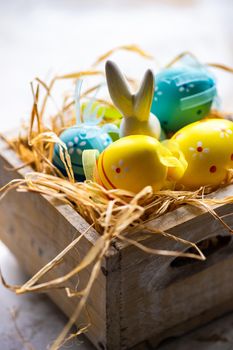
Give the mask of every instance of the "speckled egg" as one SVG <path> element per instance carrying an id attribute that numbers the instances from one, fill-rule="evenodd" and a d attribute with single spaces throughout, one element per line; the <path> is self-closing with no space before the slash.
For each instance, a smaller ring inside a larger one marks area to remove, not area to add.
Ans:
<path id="1" fill-rule="evenodd" d="M 178 182 L 182 184 L 186 187 L 192 189 L 208 185 L 219 185 L 226 178 L 228 169 L 233 168 L 233 122 L 222 119 L 206 119 L 187 126 L 178 131 L 171 139 L 176 141 L 184 155 L 188 163 L 188 167 L 183 176 Z"/>
<path id="2" fill-rule="evenodd" d="M 118 188 L 130 191 L 134 193 L 138 192 L 148 185 L 152 186 L 154 190 L 159 190 L 166 184 L 168 173 L 169 175 L 169 181 L 175 181 L 183 175 L 186 165 L 179 160 L 179 154 L 176 158 L 172 152 L 160 143 L 159 141 L 152 137 L 143 135 L 134 135 L 130 136 L 124 137 L 113 143 L 100 154 L 94 172 L 94 180 L 108 189 L 113 189 Z M 174 171 L 168 171 L 171 167 Z"/>
<path id="3" fill-rule="evenodd" d="M 208 115 L 209 112 L 214 99 L 216 95 L 216 85 L 213 76 L 205 68 L 199 67 L 192 67 L 184 66 L 182 67 L 173 67 L 165 69 L 155 76 L 155 91 L 151 111 L 159 118 L 162 128 L 167 132 L 175 132 L 186 125 L 199 120 Z"/>
<path id="4" fill-rule="evenodd" d="M 66 144 L 70 156 L 75 179 L 78 181 L 84 181 L 85 177 L 82 164 L 82 154 L 84 150 L 89 149 L 97 149 L 100 153 L 108 146 L 112 143 L 111 137 L 103 130 L 100 127 L 92 125 L 82 124 L 65 130 L 60 136 L 60 139 Z M 59 146 L 56 144 L 54 148 L 53 160 L 53 164 L 66 176 L 67 175 L 65 167 L 60 157 L 59 152 Z"/>

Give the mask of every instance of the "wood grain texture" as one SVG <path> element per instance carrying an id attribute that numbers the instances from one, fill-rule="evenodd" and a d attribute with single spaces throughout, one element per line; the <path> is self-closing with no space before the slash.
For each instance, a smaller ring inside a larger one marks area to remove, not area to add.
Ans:
<path id="1" fill-rule="evenodd" d="M 87 335 L 97 348 L 111 350 L 126 349 L 134 347 L 150 347 L 167 337 L 181 334 L 208 321 L 233 308 L 231 301 L 233 293 L 233 286 L 231 282 L 231 272 L 233 265 L 233 240 L 207 258 L 205 262 L 194 262 L 177 267 L 171 267 L 174 258 L 148 255 L 132 246 L 115 243 L 103 263 L 100 275 L 94 285 L 88 304 L 92 325 Z M 50 260 L 76 237 L 87 229 L 88 223 L 70 207 L 39 194 L 10 192 L 0 203 L 0 222 L 2 226 L 1 238 L 17 257 L 26 271 L 31 275 Z M 187 205 L 173 211 L 150 223 L 151 228 L 159 228 L 196 243 L 204 239 L 218 235 L 228 236 L 229 232 L 207 212 Z M 74 249 L 59 267 L 47 276 L 53 278 L 66 272 L 74 267 L 96 241 L 100 235 L 92 228 L 79 243 L 78 249 Z M 16 167 L 22 163 L 14 152 L 1 140 L 0 145 L 0 186 L 14 178 L 22 177 L 31 168 L 19 170 L 9 171 L 4 167 Z M 188 247 L 159 235 L 150 236 L 141 232 L 139 238 L 146 245 L 153 248 L 177 250 L 184 251 Z M 77 303 L 74 299 L 68 299 L 63 291 L 57 290 L 49 293 L 50 298 L 70 317 Z M 215 208 L 219 215 L 226 216 L 225 220 L 229 225 L 233 225 L 232 205 L 224 205 Z M 78 283 L 79 290 L 85 285 L 90 274 L 90 267 L 69 283 L 74 289 Z M 233 193 L 233 186 L 220 190 L 215 195 L 220 197 Z M 83 315 L 82 322 L 86 319 Z"/>
<path id="2" fill-rule="evenodd" d="M 121 326 L 124 331 L 121 335 L 124 340 L 125 348 L 145 339 L 152 338 L 152 343 L 156 344 L 164 338 L 182 333 L 206 322 L 233 308 L 231 301 L 233 293 L 233 287 L 231 280 L 233 261 L 233 244 L 232 239 L 229 244 L 209 256 L 205 262 L 198 261 L 179 267 L 170 267 L 174 258 L 144 255 L 131 246 L 122 249 L 122 267 L 121 271 L 122 299 L 124 313 L 121 319 Z M 228 231 L 208 213 L 201 214 L 189 220 L 182 219 L 180 224 L 169 228 L 168 232 L 196 243 L 206 238 L 214 237 L 218 235 L 229 235 Z M 158 235 L 143 240 L 143 244 L 150 247 L 163 249 L 184 250 L 184 246 Z M 217 208 L 219 215 L 232 214 L 232 204 Z M 169 227 L 165 214 L 164 221 L 160 217 L 161 227 Z M 167 215 L 174 218 L 180 210 L 185 208 L 181 208 L 176 211 Z M 229 225 L 233 225 L 233 219 L 230 215 L 226 220 Z M 154 227 L 158 227 L 156 223 L 153 223 Z M 224 309 L 222 304 L 228 305 Z M 134 338 L 137 333 L 137 339 Z"/>
<path id="3" fill-rule="evenodd" d="M 13 252 L 29 275 L 36 273 L 39 269 L 53 258 L 71 242 L 75 238 L 86 230 L 90 225 L 70 207 L 66 205 L 56 203 L 55 207 L 53 200 L 41 195 L 36 195 L 32 193 L 19 193 L 12 191 L 0 202 L 0 224 L 5 229 L 1 231 L 1 239 Z M 88 334 L 91 341 L 96 345 L 100 342 L 105 344 L 106 336 L 106 276 L 101 272 L 93 287 L 88 304 L 88 311 L 90 315 L 92 324 Z M 64 263 L 48 274 L 48 278 L 54 278 L 63 275 L 71 269 L 75 267 L 82 257 L 87 253 L 94 243 L 98 236 L 97 232 L 92 228 L 79 243 L 78 248 L 73 249 L 65 259 Z M 0 173 L 0 184 L 1 186 L 14 178 L 19 178 L 23 170 L 10 172 L 4 168 L 19 165 L 19 161 L 12 150 L 9 150 L 3 142 L 1 142 Z M 73 298 L 67 298 L 64 291 L 60 290 L 54 290 L 48 294 L 52 299 L 65 313 L 68 317 L 72 314 L 77 303 L 77 299 Z M 90 267 L 71 280 L 70 287 L 80 289 L 84 287 L 90 275 L 91 267 Z M 83 315 L 78 324 L 89 321 L 85 315 Z"/>

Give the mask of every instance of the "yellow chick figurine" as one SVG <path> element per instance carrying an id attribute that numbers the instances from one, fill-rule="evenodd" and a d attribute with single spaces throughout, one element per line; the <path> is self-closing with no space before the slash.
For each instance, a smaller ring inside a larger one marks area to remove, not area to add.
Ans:
<path id="1" fill-rule="evenodd" d="M 125 78 L 115 63 L 111 61 L 107 61 L 105 69 L 108 89 L 113 102 L 116 107 L 122 114 L 123 118 L 120 127 L 120 136 L 123 137 L 131 135 L 147 135 L 159 139 L 161 131 L 160 123 L 158 119 L 154 114 L 150 113 L 154 92 L 154 76 L 151 70 L 147 70 L 138 91 L 135 94 L 130 92 L 129 87 Z"/>
<path id="2" fill-rule="evenodd" d="M 83 152 L 83 157 L 84 171 L 88 169 L 88 173 L 87 178 L 91 178 L 98 183 L 102 185 L 107 189 L 122 189 L 137 193 L 146 186 L 150 185 L 155 192 L 168 185 L 168 183 L 175 182 L 184 174 L 187 164 L 181 153 L 175 145 L 172 151 L 150 136 L 140 135 L 132 135 L 120 139 L 116 141 L 109 146 L 100 154 L 99 158 L 95 162 L 95 155 L 93 150 L 88 150 Z M 91 158 L 94 169 L 92 178 L 88 162 Z"/>
<path id="3" fill-rule="evenodd" d="M 180 178 L 179 183 L 189 189 L 193 189 L 208 185 L 218 185 L 226 179 L 228 169 L 233 168 L 233 122 L 222 119 L 206 119 L 186 126 L 177 132 L 172 138 L 178 145 L 188 163 L 187 169 L 182 177 Z"/>

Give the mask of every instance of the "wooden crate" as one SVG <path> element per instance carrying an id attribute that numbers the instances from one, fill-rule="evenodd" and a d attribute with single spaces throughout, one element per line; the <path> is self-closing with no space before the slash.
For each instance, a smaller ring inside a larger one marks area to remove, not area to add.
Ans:
<path id="1" fill-rule="evenodd" d="M 179 335 L 216 317 L 233 308 L 232 298 L 233 294 L 232 274 L 233 264 L 233 243 L 228 231 L 209 214 L 186 205 L 151 222 L 151 227 L 159 228 L 196 243 L 208 238 L 222 235 L 221 246 L 212 251 L 205 262 L 175 259 L 171 257 L 149 255 L 134 247 L 117 244 L 112 247 L 102 264 L 101 273 L 94 285 L 88 303 L 88 309 L 91 319 L 91 325 L 87 336 L 97 348 L 111 350 L 147 347 L 157 344 L 163 339 L 172 336 Z M 16 256 L 29 275 L 33 274 L 56 255 L 76 237 L 85 231 L 89 224 L 69 206 L 57 202 L 45 196 L 31 193 L 18 193 L 12 190 L 0 203 L 0 221 L 1 227 L 0 236 L 2 240 Z M 31 168 L 27 168 L 17 171 L 10 171 L 5 168 L 20 166 L 22 162 L 3 140 L 0 140 L 0 185 L 2 186 L 12 179 L 21 177 Z M 54 278 L 74 267 L 97 240 L 99 234 L 92 228 L 80 242 L 77 249 L 74 249 L 60 266 L 48 276 Z M 155 248 L 177 250 L 185 249 L 181 244 L 158 235 L 143 238 L 144 245 Z M 50 298 L 62 309 L 67 316 L 71 315 L 78 300 L 66 297 L 65 292 L 61 290 L 55 290 L 49 293 Z M 215 209 L 219 215 L 226 215 L 224 220 L 230 225 L 233 223 L 232 205 L 222 205 Z M 78 283 L 80 289 L 87 282 L 91 268 L 87 268 L 70 282 L 70 286 L 75 287 Z M 220 198 L 233 193 L 233 185 L 218 191 L 214 195 Z M 83 314 L 81 322 L 85 322 L 87 314 Z"/>

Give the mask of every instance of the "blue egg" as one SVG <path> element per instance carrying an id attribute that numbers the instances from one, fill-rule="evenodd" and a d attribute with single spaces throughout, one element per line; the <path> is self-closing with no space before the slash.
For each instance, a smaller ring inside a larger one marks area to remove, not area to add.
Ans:
<path id="1" fill-rule="evenodd" d="M 217 94 L 215 81 L 211 73 L 202 67 L 192 67 L 184 66 L 182 67 L 173 67 L 165 69 L 155 76 L 155 91 L 151 111 L 159 118 L 162 128 L 167 132 L 174 132 L 186 125 L 201 119 L 209 114 L 213 101 Z"/>
<path id="2" fill-rule="evenodd" d="M 75 179 L 78 181 L 84 181 L 85 177 L 83 168 L 82 163 L 82 152 L 87 149 L 96 149 L 101 153 L 106 147 L 112 143 L 111 137 L 103 130 L 99 127 L 94 125 L 81 124 L 70 128 L 64 131 L 60 136 L 60 138 L 66 145 L 70 156 Z M 60 157 L 58 144 L 56 144 L 54 148 L 53 160 L 53 164 L 67 177 L 67 173 L 65 167 Z"/>

